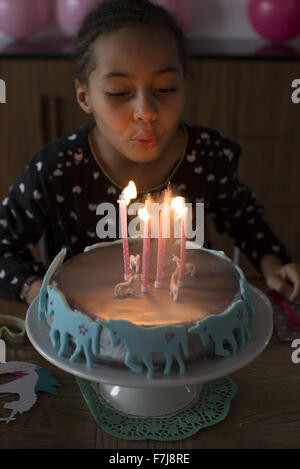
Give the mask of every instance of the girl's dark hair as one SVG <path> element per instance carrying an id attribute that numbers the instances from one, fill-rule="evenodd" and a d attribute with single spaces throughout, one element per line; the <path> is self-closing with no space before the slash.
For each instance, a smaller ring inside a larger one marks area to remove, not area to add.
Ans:
<path id="1" fill-rule="evenodd" d="M 162 7 L 152 3 L 148 0 L 104 0 L 95 8 L 89 12 L 82 24 L 77 36 L 75 58 L 75 77 L 82 83 L 87 85 L 89 76 L 95 66 L 91 44 L 102 34 L 118 30 L 123 27 L 131 27 L 143 25 L 153 25 L 169 31 L 174 35 L 178 45 L 179 56 L 182 64 L 184 74 L 186 75 L 187 69 L 187 53 L 184 35 L 178 21 L 173 14 Z"/>

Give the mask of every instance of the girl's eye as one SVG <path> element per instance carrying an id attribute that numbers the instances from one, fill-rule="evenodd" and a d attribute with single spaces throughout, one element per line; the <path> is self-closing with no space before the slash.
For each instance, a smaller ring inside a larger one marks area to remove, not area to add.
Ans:
<path id="1" fill-rule="evenodd" d="M 172 93 L 170 92 L 175 92 L 176 90 L 176 88 L 161 88 L 157 90 L 160 91 L 158 92 L 165 94 Z"/>
<path id="2" fill-rule="evenodd" d="M 131 93 L 129 92 L 115 92 L 117 93 L 106 92 L 107 96 L 112 97 L 124 97 L 129 95 Z M 158 88 L 160 89 L 156 89 L 155 91 L 162 94 L 168 94 L 176 91 L 176 88 Z"/>
<path id="3" fill-rule="evenodd" d="M 116 93 L 106 92 L 106 94 L 110 97 L 122 97 L 127 95 L 129 93 L 127 92 L 122 92 Z"/>

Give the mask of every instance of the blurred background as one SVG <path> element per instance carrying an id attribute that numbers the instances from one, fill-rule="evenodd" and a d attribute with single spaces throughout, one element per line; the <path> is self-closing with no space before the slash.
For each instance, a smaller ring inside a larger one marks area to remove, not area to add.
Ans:
<path id="1" fill-rule="evenodd" d="M 300 160 L 299 156 L 300 132 L 300 105 L 291 103 L 292 81 L 300 77 L 300 0 L 155 0 L 175 13 L 183 25 L 187 38 L 190 57 L 189 68 L 188 97 L 185 112 L 185 119 L 194 123 L 214 128 L 240 144 L 243 150 L 239 170 L 239 180 L 249 185 L 265 208 L 266 217 L 274 231 L 287 247 L 294 260 L 300 263 Z M 74 38 L 84 14 L 99 0 L 0 0 L 0 78 L 6 82 L 6 103 L 0 105 L 0 198 L 4 198 L 10 186 L 41 146 L 86 123 L 89 119 L 80 109 L 75 100 L 72 57 Z M 209 222 L 215 247 L 232 255 L 233 245 L 229 237 L 216 233 L 213 222 Z M 240 263 L 248 276 L 258 274 L 247 259 L 242 256 Z"/>

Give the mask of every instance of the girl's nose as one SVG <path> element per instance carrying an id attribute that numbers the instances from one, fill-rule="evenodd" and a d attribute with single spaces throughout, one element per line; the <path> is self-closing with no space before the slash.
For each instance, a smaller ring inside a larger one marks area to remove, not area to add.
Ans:
<path id="1" fill-rule="evenodd" d="M 142 93 L 137 97 L 134 110 L 134 119 L 139 121 L 150 122 L 157 119 L 157 107 L 155 102 L 155 98 L 146 93 Z"/>

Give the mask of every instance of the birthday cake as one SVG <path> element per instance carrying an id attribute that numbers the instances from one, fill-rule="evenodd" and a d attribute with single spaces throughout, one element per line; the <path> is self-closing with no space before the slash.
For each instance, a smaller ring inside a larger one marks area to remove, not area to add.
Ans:
<path id="1" fill-rule="evenodd" d="M 180 246 L 175 240 L 166 244 L 164 275 L 159 289 L 155 287 L 157 240 L 150 240 L 149 285 L 147 292 L 142 292 L 141 273 L 138 260 L 142 258 L 142 240 L 130 240 L 129 247 L 132 262 L 130 277 L 124 282 L 123 247 L 120 241 L 99 244 L 89 247 L 82 253 L 64 262 L 66 250 L 62 249 L 50 265 L 44 278 L 39 297 L 39 319 L 48 321 L 51 344 L 61 356 L 68 356 L 70 361 L 85 360 L 86 366 L 91 367 L 98 362 L 105 363 L 109 366 L 122 365 L 137 373 L 146 372 L 149 380 L 157 372 L 185 374 L 187 363 L 213 355 L 225 358 L 237 353 L 251 338 L 251 319 L 254 313 L 249 287 L 242 271 L 223 252 L 202 248 L 186 249 L 184 283 L 178 287 L 178 273 Z"/>

